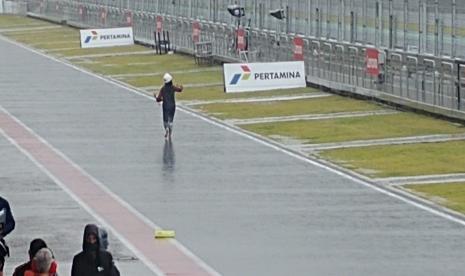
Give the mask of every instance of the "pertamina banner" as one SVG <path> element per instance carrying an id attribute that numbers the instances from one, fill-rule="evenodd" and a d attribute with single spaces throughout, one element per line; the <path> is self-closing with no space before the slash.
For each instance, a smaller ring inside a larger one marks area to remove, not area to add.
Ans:
<path id="1" fill-rule="evenodd" d="M 132 27 L 126 27 L 122 28 L 95 29 L 80 30 L 81 48 L 106 47 L 117 46 L 130 45 L 134 45 L 134 40 Z"/>
<path id="2" fill-rule="evenodd" d="M 278 89 L 304 87 L 306 86 L 304 61 L 294 61 L 292 62 L 253 63 L 243 64 L 224 64 L 223 67 L 224 72 L 225 92 L 237 92 L 256 91 Z"/>

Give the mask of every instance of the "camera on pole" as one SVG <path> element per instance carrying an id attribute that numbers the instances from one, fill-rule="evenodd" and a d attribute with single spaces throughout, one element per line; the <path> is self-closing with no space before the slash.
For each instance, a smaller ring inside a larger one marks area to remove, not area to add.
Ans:
<path id="1" fill-rule="evenodd" d="M 235 17 L 240 18 L 244 16 L 245 16 L 245 8 L 238 5 L 229 5 L 227 9 L 230 14 Z"/>
<path id="2" fill-rule="evenodd" d="M 285 18 L 285 14 L 284 9 L 275 9 L 277 10 L 272 10 L 270 11 L 270 15 L 280 20 L 283 20 Z"/>

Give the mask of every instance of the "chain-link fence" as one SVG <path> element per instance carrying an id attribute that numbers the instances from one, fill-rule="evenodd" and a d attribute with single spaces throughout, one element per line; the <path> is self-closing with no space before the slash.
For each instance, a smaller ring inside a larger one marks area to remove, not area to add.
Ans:
<path id="1" fill-rule="evenodd" d="M 162 16 L 163 30 L 169 32 L 171 42 L 177 49 L 192 53 L 194 46 L 192 38 L 194 21 L 200 24 L 200 41 L 212 41 L 214 55 L 225 60 L 238 60 L 243 56 L 237 49 L 237 28 L 246 29 L 246 50 L 248 61 L 281 61 L 293 59 L 293 39 L 300 36 L 304 41 L 303 52 L 309 81 L 332 88 L 384 98 L 402 103 L 406 100 L 438 109 L 463 113 L 465 109 L 462 88 L 465 84 L 465 33 L 465 0 L 289 0 L 130 0 L 28 0 L 28 11 L 60 22 L 64 21 L 79 26 L 96 27 L 133 26 L 136 40 L 153 45 L 157 17 Z M 366 48 L 376 48 L 379 52 L 379 76 L 368 75 L 366 71 Z M 241 18 L 231 16 L 227 9 L 232 3 L 245 8 L 245 16 Z M 286 17 L 281 20 L 269 15 L 271 10 L 282 9 Z"/>

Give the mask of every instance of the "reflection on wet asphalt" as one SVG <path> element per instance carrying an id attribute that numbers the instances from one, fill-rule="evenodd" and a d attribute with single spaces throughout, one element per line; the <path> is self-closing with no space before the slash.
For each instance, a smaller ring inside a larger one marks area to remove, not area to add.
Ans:
<path id="1" fill-rule="evenodd" d="M 175 153 L 173 143 L 171 139 L 165 139 L 165 141 L 163 151 L 163 164 L 162 169 L 163 177 L 167 180 L 171 182 L 173 181 L 174 174 L 175 168 Z"/>

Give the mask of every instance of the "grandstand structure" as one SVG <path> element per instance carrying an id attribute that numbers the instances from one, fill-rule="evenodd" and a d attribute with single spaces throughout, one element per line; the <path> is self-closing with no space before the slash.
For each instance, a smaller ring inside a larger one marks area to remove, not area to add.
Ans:
<path id="1" fill-rule="evenodd" d="M 219 60 L 232 61 L 249 62 L 286 61 L 294 58 L 295 38 L 299 37 L 303 43 L 302 51 L 308 82 L 331 89 L 371 97 L 388 102 L 464 120 L 465 114 L 465 1 L 453 0 L 249 0 L 86 0 L 45 0 L 13 1 L 2 0 L 11 10 L 78 27 L 95 28 L 123 26 L 132 26 L 136 41 L 149 45 L 153 44 L 157 21 L 161 19 L 163 30 L 169 31 L 171 42 L 178 51 L 194 54 L 193 25 L 200 26 L 199 42 L 210 42 L 214 57 Z M 377 49 L 379 74 L 367 74 L 367 49 Z M 237 49 L 237 28 L 245 30 L 247 44 L 245 53 Z M 244 8 L 246 14 L 238 19 L 228 13 L 228 6 L 233 4 Z M 270 10 L 282 10 L 284 18 L 278 19 L 270 15 Z"/>

